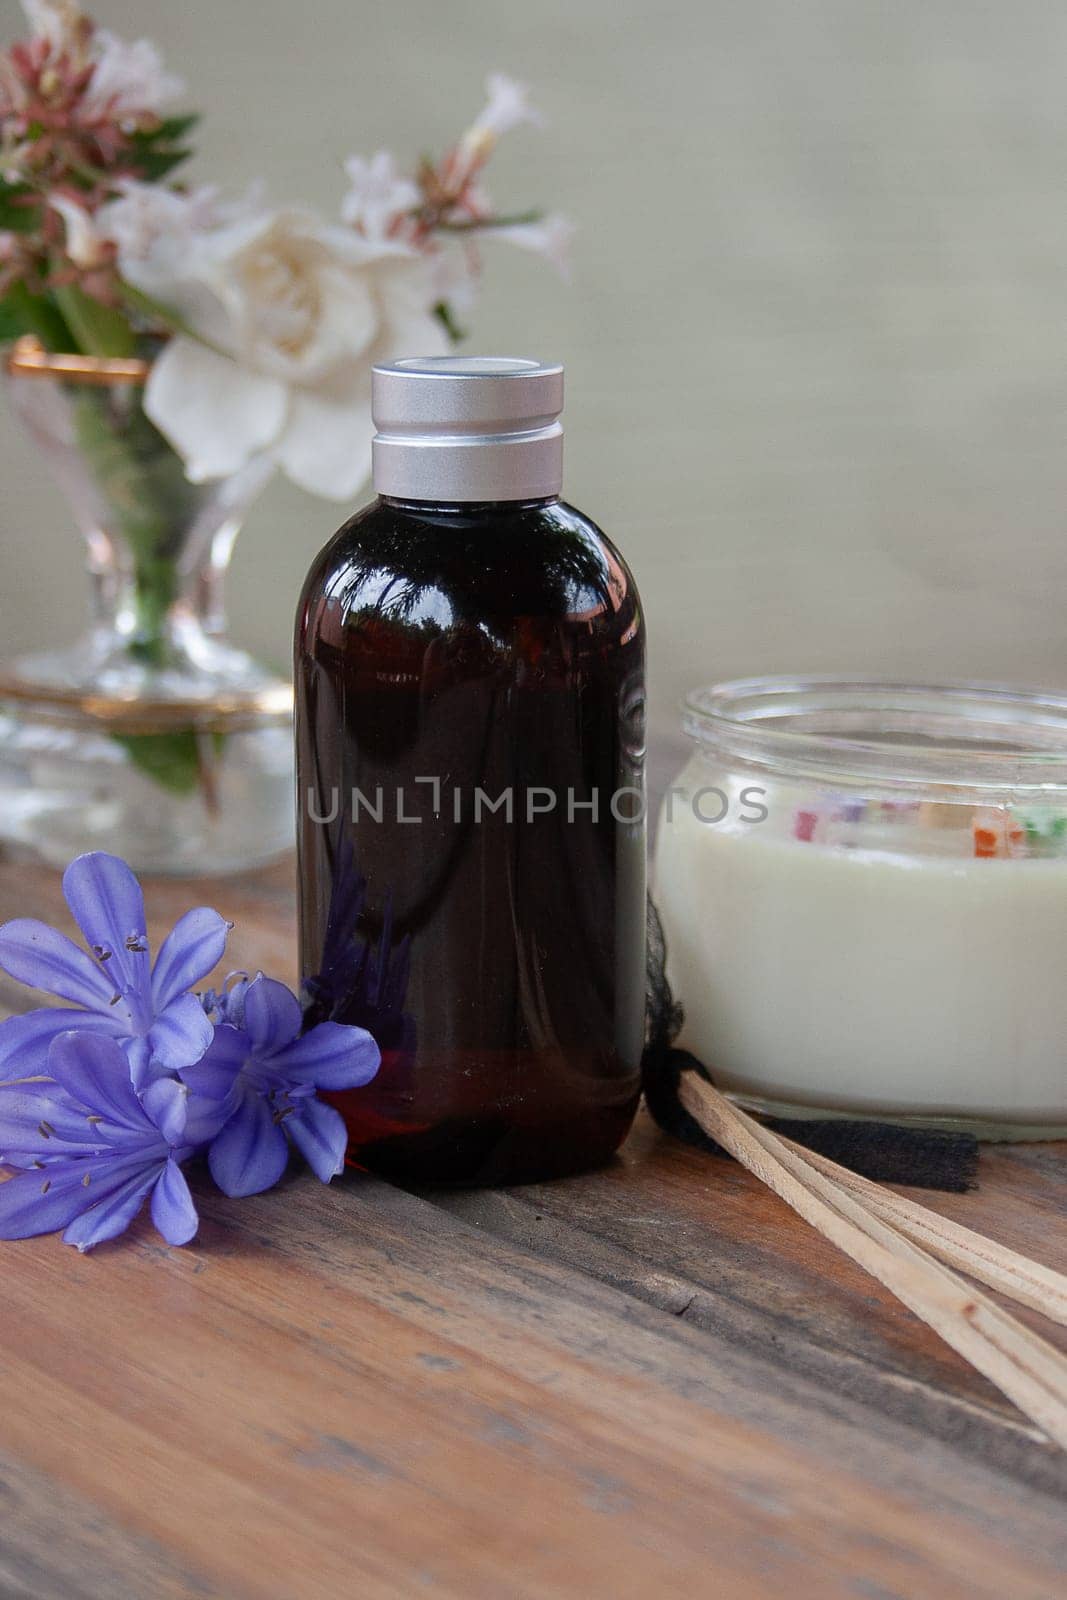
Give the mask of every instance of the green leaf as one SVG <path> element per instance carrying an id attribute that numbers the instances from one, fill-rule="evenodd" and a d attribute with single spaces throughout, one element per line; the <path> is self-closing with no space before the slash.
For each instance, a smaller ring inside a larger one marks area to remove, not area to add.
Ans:
<path id="1" fill-rule="evenodd" d="M 7 343 L 31 332 L 31 327 L 17 304 L 12 302 L 11 296 L 5 296 L 0 302 L 0 343 Z"/>
<path id="2" fill-rule="evenodd" d="M 113 734 L 112 739 L 125 750 L 132 764 L 168 792 L 183 796 L 195 793 L 201 783 L 203 758 L 200 748 L 200 737 L 192 728 L 163 733 L 131 735 Z M 225 736 L 213 733 L 210 737 L 212 751 L 217 755 L 221 750 Z"/>
<path id="3" fill-rule="evenodd" d="M 192 152 L 188 149 L 163 149 L 159 150 L 148 150 L 135 157 L 139 177 L 145 182 L 158 182 L 169 175 L 189 158 Z"/>
<path id="4" fill-rule="evenodd" d="M 93 299 L 75 284 L 53 289 L 55 300 L 77 342 L 78 348 L 87 355 L 109 358 L 123 358 L 133 355 L 135 350 L 134 334 L 128 321 L 121 311 Z"/>
<path id="5" fill-rule="evenodd" d="M 433 307 L 433 314 L 442 325 L 448 336 L 454 343 L 458 343 L 467 337 L 466 330 L 462 329 L 455 320 L 453 310 L 446 301 L 440 301 Z"/>
<path id="6" fill-rule="evenodd" d="M 52 351 L 73 352 L 79 348 L 64 318 L 49 297 L 31 292 L 23 282 L 13 284 L 0 303 L 0 342 L 26 334 L 34 334 L 46 348 Z"/>
<path id="7" fill-rule="evenodd" d="M 148 182 L 159 182 L 188 159 L 192 152 L 182 142 L 185 136 L 199 121 L 199 114 L 184 114 L 163 119 L 155 128 L 135 135 L 131 141 L 133 148 L 133 161 L 139 177 Z"/>
<path id="8" fill-rule="evenodd" d="M 0 230 L 17 233 L 31 231 L 39 220 L 40 204 L 33 189 L 26 185 L 11 185 L 0 180 Z M 27 199 L 34 203 L 26 204 Z"/>
<path id="9" fill-rule="evenodd" d="M 200 122 L 201 114 L 191 113 L 173 115 L 162 119 L 157 129 L 151 137 L 164 140 L 170 143 L 175 143 L 180 140 Z"/>

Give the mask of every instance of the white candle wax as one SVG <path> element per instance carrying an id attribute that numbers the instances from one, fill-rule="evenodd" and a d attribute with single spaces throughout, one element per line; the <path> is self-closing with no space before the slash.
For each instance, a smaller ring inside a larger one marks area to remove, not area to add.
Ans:
<path id="1" fill-rule="evenodd" d="M 702 822 L 687 799 L 679 794 L 661 818 L 656 853 L 656 895 L 668 941 L 668 976 L 687 1016 L 679 1043 L 705 1062 L 718 1085 L 754 1099 L 867 1114 L 914 1115 L 987 1121 L 1006 1134 L 1067 1125 L 1067 859 L 975 859 L 823 844 L 794 838 L 773 811 L 769 822 L 743 822 L 732 795 L 728 816 L 719 823 Z"/>

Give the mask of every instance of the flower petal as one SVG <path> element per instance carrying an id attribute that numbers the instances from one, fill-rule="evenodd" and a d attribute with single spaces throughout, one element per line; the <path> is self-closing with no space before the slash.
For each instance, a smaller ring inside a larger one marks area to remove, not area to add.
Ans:
<path id="1" fill-rule="evenodd" d="M 117 1163 L 113 1155 L 97 1158 L 84 1158 L 52 1163 L 42 1171 L 21 1173 L 0 1186 L 0 1239 L 24 1238 L 52 1232 L 65 1227 L 82 1213 L 126 1185 L 133 1176 L 144 1172 L 143 1158 L 123 1158 Z"/>
<path id="2" fill-rule="evenodd" d="M 183 1141 L 188 1116 L 188 1089 L 179 1079 L 168 1077 L 161 1077 L 147 1087 L 142 1094 L 142 1103 L 145 1111 L 167 1142 L 173 1146 Z"/>
<path id="3" fill-rule="evenodd" d="M 157 1179 L 160 1164 L 156 1163 L 146 1169 L 143 1164 L 122 1181 L 110 1184 L 103 1194 L 92 1183 L 82 1192 L 90 1197 L 90 1203 L 67 1227 L 63 1236 L 65 1242 L 84 1252 L 125 1232 L 138 1213 Z"/>
<path id="4" fill-rule="evenodd" d="M 302 1013 L 298 1000 L 285 985 L 260 973 L 248 986 L 244 1000 L 244 1026 L 255 1054 L 272 1054 L 298 1037 L 302 1023 Z"/>
<path id="5" fill-rule="evenodd" d="M 123 1045 L 129 1064 L 131 1080 L 136 1093 L 140 1098 L 148 1086 L 159 1078 L 172 1076 L 171 1071 L 153 1059 L 151 1046 L 148 1037 L 138 1036 L 131 1039 L 124 1040 Z"/>
<path id="6" fill-rule="evenodd" d="M 116 986 L 94 961 L 70 939 L 42 922 L 32 919 L 15 919 L 0 926 L 0 968 L 22 983 L 92 1009 L 107 1009 L 116 996 Z"/>
<path id="7" fill-rule="evenodd" d="M 287 1166 L 289 1146 L 281 1127 L 275 1122 L 272 1110 L 265 1096 L 252 1093 L 245 1096 L 237 1110 L 211 1146 L 208 1157 L 211 1174 L 221 1190 L 230 1197 L 240 1197 L 262 1192 L 278 1182 Z"/>
<path id="8" fill-rule="evenodd" d="M 302 1103 L 302 1108 L 286 1119 L 284 1125 L 290 1137 L 320 1181 L 327 1183 L 343 1170 L 345 1152 L 347 1145 L 347 1129 L 339 1111 L 315 1099 L 310 1099 Z"/>
<path id="9" fill-rule="evenodd" d="M 243 367 L 190 338 L 179 335 L 168 342 L 153 363 L 145 390 L 144 411 L 183 458 L 190 481 L 200 483 L 232 474 L 276 442 L 286 419 L 287 391 L 283 383 Z"/>
<path id="10" fill-rule="evenodd" d="M 0 1079 L 13 1081 L 38 1075 L 47 1075 L 48 1050 L 53 1039 L 65 1031 L 91 1031 L 118 1037 L 123 1026 L 110 1014 L 67 1007 L 42 1007 L 21 1015 L 10 1017 L 0 1024 Z"/>
<path id="11" fill-rule="evenodd" d="M 250 1050 L 249 1038 L 243 1031 L 226 1024 L 218 1024 L 214 1041 L 200 1061 L 181 1071 L 181 1077 L 191 1093 L 184 1142 L 195 1147 L 208 1143 L 215 1138 L 240 1104 L 243 1088 L 239 1077 Z"/>
<path id="12" fill-rule="evenodd" d="M 209 907 L 201 907 L 189 911 L 178 922 L 161 947 L 152 972 L 152 994 L 155 1010 L 160 1011 L 207 976 L 222 957 L 231 924 Z"/>
<path id="13" fill-rule="evenodd" d="M 218 1003 L 219 1019 L 240 1029 L 244 1028 L 244 999 L 251 981 L 246 972 L 236 972 L 228 976 Z"/>
<path id="14" fill-rule="evenodd" d="M 180 1070 L 183 1081 L 195 1092 L 206 1097 L 221 1100 L 232 1092 L 236 1081 L 251 1051 L 251 1042 L 246 1032 L 225 1023 L 215 1025 L 213 1040 L 200 1060 Z"/>
<path id="15" fill-rule="evenodd" d="M 154 1226 L 169 1245 L 178 1246 L 188 1243 L 198 1231 L 199 1220 L 187 1182 L 177 1163 L 172 1158 L 167 1163 L 152 1192 L 151 1213 Z"/>
<path id="16" fill-rule="evenodd" d="M 67 1032 L 54 1039 L 49 1052 L 48 1069 L 51 1076 L 70 1096 L 74 1103 L 120 1127 L 140 1132 L 149 1143 L 155 1130 L 134 1091 L 127 1056 L 116 1040 L 94 1033 Z"/>
<path id="17" fill-rule="evenodd" d="M 114 1145 L 114 1128 L 109 1138 L 106 1125 L 98 1121 L 90 1122 L 85 1108 L 74 1103 L 66 1092 L 52 1081 L 0 1088 L 0 1162 L 16 1166 L 28 1166 L 39 1160 L 69 1159 L 78 1154 L 98 1153 Z"/>
<path id="18" fill-rule="evenodd" d="M 353 269 L 353 263 L 334 251 L 331 259 L 321 259 L 314 265 L 306 261 L 307 285 L 316 293 L 317 311 L 297 349 L 272 339 L 263 355 L 270 369 L 297 391 L 332 387 L 343 364 L 346 371 L 341 386 L 349 386 L 348 373 L 355 369 L 364 385 L 369 383 L 370 352 L 379 329 L 380 310 L 372 273 Z M 315 254 L 332 247 L 337 235 L 330 229 L 321 231 L 317 245 L 311 246 Z M 271 315 L 269 298 L 263 308 L 265 323 Z M 347 247 L 355 236 L 339 230 Z M 290 260 L 283 244 L 280 261 Z"/>
<path id="19" fill-rule="evenodd" d="M 314 494 L 334 500 L 350 500 L 369 478 L 371 466 L 371 441 L 374 429 L 370 411 L 369 376 L 366 388 L 354 396 L 337 399 L 309 390 L 294 390 L 289 415 L 277 452 L 280 467 L 294 483 Z"/>
<path id="20" fill-rule="evenodd" d="M 22 1173 L 0 1185 L 0 1239 L 20 1239 L 54 1232 L 67 1226 L 89 1203 L 90 1199 L 83 1184 L 83 1163 L 72 1161 L 40 1171 Z"/>
<path id="21" fill-rule="evenodd" d="M 240 1094 L 235 1090 L 223 1100 L 201 1096 L 191 1089 L 187 1104 L 187 1117 L 180 1148 L 185 1153 L 199 1152 L 206 1148 L 218 1135 L 229 1120 L 240 1101 Z"/>
<path id="22" fill-rule="evenodd" d="M 447 354 L 452 345 L 444 326 L 431 309 L 437 297 L 433 262 L 424 256 L 411 260 L 390 262 L 378 272 L 383 301 L 384 323 L 381 339 L 375 349 L 375 361 L 393 361 L 417 352 L 420 357 Z"/>
<path id="23" fill-rule="evenodd" d="M 81 205 L 70 198 L 53 192 L 47 198 L 47 205 L 61 216 L 65 230 L 66 254 L 75 266 L 89 270 L 104 265 L 107 259 L 107 245 L 97 231 L 90 213 Z"/>
<path id="24" fill-rule="evenodd" d="M 359 1087 L 369 1082 L 379 1069 L 381 1058 L 379 1047 L 370 1033 L 360 1027 L 327 1021 L 312 1028 L 271 1058 L 271 1067 L 287 1079 L 314 1085 L 318 1089 L 337 1090 Z"/>
<path id="25" fill-rule="evenodd" d="M 550 262 L 565 280 L 569 275 L 569 253 L 575 230 L 569 219 L 557 214 L 552 214 L 537 221 L 490 228 L 485 237 L 495 240 L 504 240 L 541 256 Z"/>
<path id="26" fill-rule="evenodd" d="M 164 1011 L 156 1017 L 149 1031 L 148 1038 L 154 1062 L 170 1071 L 178 1071 L 197 1062 L 211 1043 L 214 1035 L 213 1025 L 194 995 L 186 993 L 170 1003 Z"/>
<path id="27" fill-rule="evenodd" d="M 148 990 L 150 967 L 144 902 L 140 884 L 130 868 L 121 858 L 102 852 L 92 852 L 78 857 L 68 866 L 63 877 L 63 891 L 69 907 L 91 950 L 106 967 L 108 978 L 124 993 L 143 999 Z"/>
<path id="28" fill-rule="evenodd" d="M 491 150 L 497 139 L 525 121 L 536 126 L 543 125 L 543 115 L 530 103 L 528 86 L 500 72 L 488 74 L 486 82 L 487 105 L 464 137 L 464 144 L 473 143 L 480 152 Z"/>

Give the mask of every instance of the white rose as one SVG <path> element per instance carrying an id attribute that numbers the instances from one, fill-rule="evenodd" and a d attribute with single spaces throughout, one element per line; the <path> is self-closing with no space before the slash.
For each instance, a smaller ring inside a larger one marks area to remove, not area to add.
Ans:
<path id="1" fill-rule="evenodd" d="M 445 352 L 448 338 L 432 313 L 433 287 L 426 261 L 400 246 L 366 240 L 298 210 L 249 215 L 199 231 L 183 215 L 177 238 L 157 230 L 141 238 L 139 253 L 117 227 L 120 272 L 137 287 L 167 299 L 215 349 L 186 334 L 172 337 L 155 362 L 146 387 L 145 412 L 181 454 L 192 482 L 208 481 L 237 471 L 255 455 L 269 452 L 291 479 L 311 491 L 331 498 L 350 499 L 368 477 L 372 428 L 370 409 L 371 366 L 377 361 Z"/>
<path id="2" fill-rule="evenodd" d="M 202 337 L 217 343 L 225 343 L 229 328 L 226 311 L 211 288 L 193 273 L 196 253 L 212 233 L 232 223 L 263 215 L 262 186 L 254 185 L 242 200 L 223 202 L 214 186 L 204 186 L 187 192 L 133 180 L 122 182 L 120 197 L 104 205 L 95 216 L 96 231 L 115 246 L 122 279 L 180 317 Z"/>

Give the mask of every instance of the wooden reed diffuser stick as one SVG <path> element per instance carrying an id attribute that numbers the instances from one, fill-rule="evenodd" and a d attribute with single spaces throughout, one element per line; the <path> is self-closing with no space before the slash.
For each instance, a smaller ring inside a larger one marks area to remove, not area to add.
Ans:
<path id="1" fill-rule="evenodd" d="M 879 1185 L 817 1153 L 785 1141 L 825 1175 L 842 1184 L 876 1214 L 943 1261 L 1002 1294 L 1060 1324 L 1067 1327 L 1067 1276 L 1058 1272 Z"/>
<path id="2" fill-rule="evenodd" d="M 680 1101 L 705 1131 L 813 1226 L 885 1286 L 1006 1395 L 1063 1449 L 1067 1449 L 1067 1358 L 867 1207 L 841 1184 L 818 1169 L 785 1140 L 759 1124 L 694 1073 L 684 1073 L 680 1082 Z"/>

